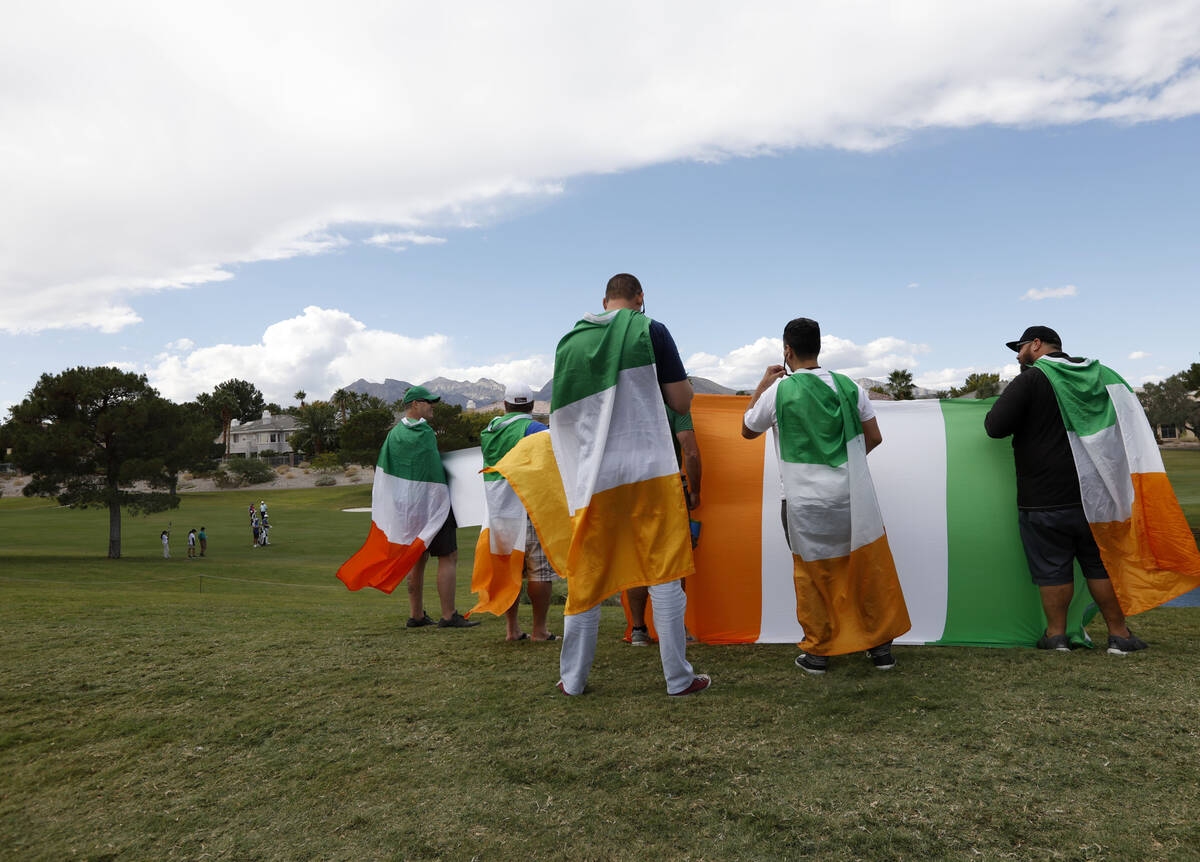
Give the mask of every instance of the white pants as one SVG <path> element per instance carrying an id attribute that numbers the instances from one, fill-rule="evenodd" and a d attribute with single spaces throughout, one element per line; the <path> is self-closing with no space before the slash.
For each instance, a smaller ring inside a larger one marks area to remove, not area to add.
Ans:
<path id="1" fill-rule="evenodd" d="M 655 626 L 658 635 L 660 656 L 668 693 L 677 693 L 687 688 L 695 677 L 694 669 L 686 659 L 686 636 L 685 625 L 686 595 L 679 580 L 649 587 Z M 564 616 L 564 632 L 560 658 L 560 674 L 566 693 L 574 695 L 583 693 L 595 654 L 600 618 L 600 605 L 580 614 Z"/>

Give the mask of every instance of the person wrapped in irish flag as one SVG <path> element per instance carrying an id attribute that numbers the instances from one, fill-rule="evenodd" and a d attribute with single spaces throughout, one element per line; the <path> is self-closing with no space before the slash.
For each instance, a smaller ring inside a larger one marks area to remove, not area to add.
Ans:
<path id="1" fill-rule="evenodd" d="M 993 438 L 1013 437 L 1019 526 L 1033 583 L 1038 587 L 1048 625 L 1037 647 L 1064 652 L 1073 645 L 1066 631 L 1066 610 L 1074 593 L 1074 565 L 1076 560 L 1108 629 L 1108 653 L 1120 656 L 1145 649 L 1148 645 L 1130 631 L 1125 617 L 1152 608 L 1200 585 L 1200 554 L 1169 482 L 1151 428 L 1134 393 L 1120 375 L 1095 360 L 1072 357 L 1062 351 L 1061 336 L 1048 326 L 1032 326 L 1007 346 L 1016 353 L 1024 371 L 1004 390 L 985 419 L 986 432 Z"/>
<path id="2" fill-rule="evenodd" d="M 408 588 L 411 615 L 405 626 L 412 628 L 435 625 L 423 606 L 424 569 L 430 555 L 439 557 L 437 583 L 442 615 L 436 624 L 440 628 L 469 628 L 479 624 L 464 617 L 454 608 L 457 554 L 456 527 L 446 475 L 437 447 L 436 434 L 427 421 L 433 417 L 433 404 L 440 399 L 422 386 L 413 386 L 404 395 L 405 416 L 393 427 L 382 446 L 375 471 L 372 493 L 372 524 L 363 547 L 340 567 L 336 575 L 353 591 L 369 586 L 390 594 L 411 572 Z"/>
<path id="3" fill-rule="evenodd" d="M 867 396 L 850 378 L 819 368 L 820 328 L 816 321 L 800 317 L 789 322 L 784 331 L 784 365 L 769 366 L 758 386 L 743 419 L 743 436 L 750 440 L 773 427 L 783 487 L 782 520 L 792 554 L 798 620 L 805 634 L 796 665 L 810 674 L 824 674 L 830 656 L 867 651 L 876 669 L 887 670 L 895 666 L 890 643 L 912 627 L 866 460 L 866 454 L 883 440 Z"/>
<path id="4" fill-rule="evenodd" d="M 468 616 L 479 610 L 506 617 L 506 641 L 530 640 L 531 635 L 521 630 L 518 619 L 519 599 L 523 578 L 526 582 L 533 617 L 532 641 L 551 641 L 558 638 L 546 628 L 553 583 L 557 576 L 550 564 L 524 506 L 505 478 L 492 468 L 525 437 L 547 431 L 548 427 L 532 418 L 535 401 L 530 386 L 520 383 L 506 385 L 504 400 L 506 413 L 492 420 L 480 435 L 481 451 L 484 467 L 484 495 L 487 516 L 476 546 L 471 589 L 480 597 Z"/>

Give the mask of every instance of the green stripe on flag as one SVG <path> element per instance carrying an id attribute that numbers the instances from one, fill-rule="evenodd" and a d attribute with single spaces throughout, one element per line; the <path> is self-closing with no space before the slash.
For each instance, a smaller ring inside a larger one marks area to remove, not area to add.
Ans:
<path id="1" fill-rule="evenodd" d="M 1118 374 L 1095 360 L 1084 363 L 1073 363 L 1051 360 L 1044 357 L 1036 360 L 1035 367 L 1043 372 L 1051 383 L 1060 407 L 1066 429 L 1082 437 L 1099 432 L 1116 424 L 1116 413 L 1106 387 L 1115 384 L 1128 385 Z"/>
<path id="2" fill-rule="evenodd" d="M 835 391 L 816 375 L 796 372 L 781 382 L 776 390 L 776 414 L 780 429 L 780 458 L 786 462 L 838 467 L 847 461 L 846 443 L 863 432 L 857 409 L 857 390 L 852 381 L 840 374 L 832 374 L 839 390 Z"/>
<path id="3" fill-rule="evenodd" d="M 598 320 L 584 319 L 578 322 L 573 330 L 561 339 L 556 350 L 551 412 L 572 403 L 614 387 L 621 371 L 654 364 L 654 356 L 649 334 L 650 319 L 643 314 L 629 309 L 620 310 L 597 316 Z"/>
<path id="4" fill-rule="evenodd" d="M 446 474 L 437 448 L 435 431 L 424 421 L 409 427 L 402 421 L 392 428 L 380 451 L 377 467 L 387 474 L 412 481 L 447 484 Z"/>
<path id="5" fill-rule="evenodd" d="M 996 399 L 949 399 L 941 402 L 946 434 L 948 585 L 946 624 L 939 645 L 1011 645 L 1015 639 L 1033 644 L 1045 631 L 1045 619 L 1037 589 L 1032 583 L 1019 533 L 1014 464 L 1010 439 L 991 440 L 983 430 L 983 419 Z M 1076 566 L 1076 590 L 1068 615 L 1067 631 L 1073 642 L 1082 643 L 1082 629 L 1091 597 Z"/>

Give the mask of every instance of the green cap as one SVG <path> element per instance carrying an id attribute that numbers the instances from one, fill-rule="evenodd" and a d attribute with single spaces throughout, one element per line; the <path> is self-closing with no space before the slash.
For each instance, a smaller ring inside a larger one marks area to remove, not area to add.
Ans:
<path id="1" fill-rule="evenodd" d="M 417 385 L 407 390 L 402 403 L 405 406 L 415 401 L 422 401 L 437 402 L 441 400 L 440 397 L 434 395 L 423 386 Z"/>

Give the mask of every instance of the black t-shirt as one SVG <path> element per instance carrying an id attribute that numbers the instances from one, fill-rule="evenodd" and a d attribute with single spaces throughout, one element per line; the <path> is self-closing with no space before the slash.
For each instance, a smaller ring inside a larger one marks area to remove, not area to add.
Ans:
<path id="1" fill-rule="evenodd" d="M 1011 435 L 1017 479 L 1017 503 L 1019 509 L 1055 509 L 1081 505 L 1081 495 L 1076 468 L 1059 406 L 1050 380 L 1037 367 L 1028 367 L 1007 386 L 985 418 L 985 429 L 991 438 L 1001 438 Z M 1060 351 L 1049 355 L 1081 362 Z"/>

